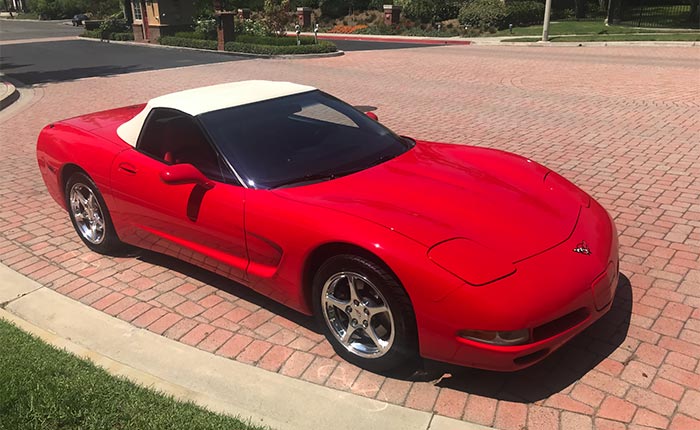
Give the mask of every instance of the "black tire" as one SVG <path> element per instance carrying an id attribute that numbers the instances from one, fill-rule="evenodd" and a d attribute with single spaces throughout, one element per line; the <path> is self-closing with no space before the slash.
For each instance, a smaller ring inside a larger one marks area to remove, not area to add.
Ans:
<path id="1" fill-rule="evenodd" d="M 417 339 L 415 315 L 408 295 L 394 275 L 375 262 L 356 255 L 338 255 L 327 260 L 318 270 L 313 281 L 313 307 L 316 320 L 336 352 L 347 361 L 362 368 L 375 372 L 383 372 L 394 369 L 417 357 Z M 352 306 L 353 299 L 349 296 L 351 283 L 355 286 L 356 296 L 362 304 Z M 331 304 L 327 299 L 338 300 L 343 296 L 343 300 Z M 344 335 L 341 327 L 347 327 Z M 346 336 L 351 329 L 353 334 Z M 369 329 L 374 336 L 372 341 Z M 388 311 L 380 310 L 388 307 Z"/>
<path id="2" fill-rule="evenodd" d="M 122 255 L 130 248 L 118 239 L 106 203 L 94 182 L 85 173 L 77 172 L 72 175 L 67 182 L 64 192 L 66 206 L 72 223 L 79 237 L 87 247 L 96 252 L 107 255 Z M 85 199 L 71 203 L 72 191 L 76 197 L 80 195 Z M 96 229 L 90 229 L 94 223 Z M 86 216 L 81 217 L 79 212 Z"/>

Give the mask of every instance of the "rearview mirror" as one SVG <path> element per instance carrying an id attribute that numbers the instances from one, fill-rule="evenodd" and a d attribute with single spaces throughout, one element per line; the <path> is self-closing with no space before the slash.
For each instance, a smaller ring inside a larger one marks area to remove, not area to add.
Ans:
<path id="1" fill-rule="evenodd" d="M 214 182 L 209 179 L 193 165 L 184 163 L 185 164 L 176 164 L 167 166 L 160 171 L 160 177 L 163 182 L 169 185 L 196 184 L 208 190 L 214 187 Z"/>
<path id="2" fill-rule="evenodd" d="M 371 112 L 367 111 L 369 112 L 365 112 L 365 115 L 374 120 L 378 122 L 378 117 L 375 113 Z"/>

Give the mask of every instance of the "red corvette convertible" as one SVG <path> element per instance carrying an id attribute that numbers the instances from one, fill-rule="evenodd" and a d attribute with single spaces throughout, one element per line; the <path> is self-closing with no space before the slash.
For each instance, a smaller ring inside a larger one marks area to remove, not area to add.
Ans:
<path id="1" fill-rule="evenodd" d="M 618 245 L 615 224 L 602 206 L 566 179 L 529 159 L 497 150 L 419 141 L 397 135 L 376 121 L 376 116 L 366 114 L 315 88 L 283 82 L 247 81 L 188 90 L 159 97 L 144 104 L 90 114 L 50 124 L 40 134 L 37 145 L 38 166 L 51 196 L 66 209 L 81 240 L 93 251 L 110 255 L 130 245 L 164 253 L 226 276 L 303 313 L 314 314 L 337 353 L 356 365 L 375 371 L 393 368 L 416 356 L 466 366 L 509 371 L 535 364 L 609 311 L 618 281 Z"/>

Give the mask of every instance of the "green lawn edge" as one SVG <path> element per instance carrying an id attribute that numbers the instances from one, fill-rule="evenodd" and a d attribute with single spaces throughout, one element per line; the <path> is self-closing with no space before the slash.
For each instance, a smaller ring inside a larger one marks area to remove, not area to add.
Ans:
<path id="1" fill-rule="evenodd" d="M 677 33 L 671 34 L 630 34 L 608 35 L 587 35 L 565 36 L 551 36 L 549 39 L 550 42 L 606 42 L 631 41 L 700 41 L 700 33 L 689 33 L 687 34 Z M 539 37 L 523 37 L 501 40 L 501 42 L 537 42 L 542 39 Z"/>
<path id="2" fill-rule="evenodd" d="M 267 428 L 252 425 L 237 418 L 214 413 L 192 403 L 179 401 L 170 396 L 135 384 L 122 377 L 115 377 L 93 363 L 56 348 L 21 330 L 8 321 L 0 319 L 0 430 L 21 429 L 79 429 L 83 430 L 128 429 L 150 430 L 161 429 L 261 430 Z"/>

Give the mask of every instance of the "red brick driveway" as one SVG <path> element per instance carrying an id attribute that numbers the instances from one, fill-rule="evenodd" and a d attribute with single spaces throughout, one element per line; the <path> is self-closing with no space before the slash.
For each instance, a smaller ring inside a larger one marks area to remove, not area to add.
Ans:
<path id="1" fill-rule="evenodd" d="M 214 353 L 289 376 L 405 406 L 506 429 L 590 428 L 611 429 L 653 428 L 700 429 L 700 81 L 700 48 L 531 48 L 473 47 L 444 47 L 352 53 L 338 58 L 307 60 L 253 60 L 49 84 L 37 89 L 29 107 L 12 117 L 0 116 L 0 178 L 0 262 L 77 300 L 146 329 Z M 611 313 L 542 364 L 513 375 L 463 369 L 436 383 L 414 381 L 422 378 L 387 378 L 360 370 L 338 359 L 308 319 L 223 279 L 150 252 L 139 258 L 106 258 L 90 252 L 79 242 L 66 216 L 47 195 L 36 166 L 33 147 L 40 128 L 51 121 L 97 110 L 139 102 L 163 93 L 208 84 L 251 78 L 289 80 L 318 86 L 354 104 L 377 106 L 380 119 L 398 132 L 416 137 L 496 147 L 524 154 L 562 173 L 592 194 L 614 215 L 620 234 L 623 281 Z"/>

